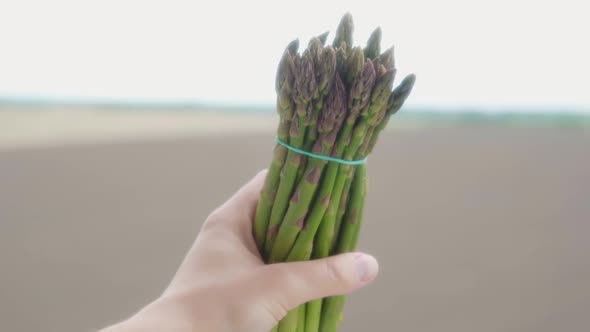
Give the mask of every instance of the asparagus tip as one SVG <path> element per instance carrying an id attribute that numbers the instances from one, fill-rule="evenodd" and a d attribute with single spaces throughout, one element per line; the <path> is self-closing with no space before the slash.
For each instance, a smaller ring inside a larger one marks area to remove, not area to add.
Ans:
<path id="1" fill-rule="evenodd" d="M 288 44 L 287 49 L 291 55 L 295 55 L 298 51 L 299 45 L 300 42 L 298 38 L 296 39 L 295 39 Z"/>
<path id="2" fill-rule="evenodd" d="M 321 45 L 325 45 L 329 34 L 329 31 L 327 31 L 323 33 L 317 36 L 317 37 L 320 41 L 323 44 Z"/>
<path id="3" fill-rule="evenodd" d="M 343 45 L 351 49 L 353 40 L 352 36 L 354 28 L 352 16 L 348 11 L 342 18 L 337 28 L 335 38 L 333 44 L 334 47 L 343 47 Z"/>
<path id="4" fill-rule="evenodd" d="M 380 47 L 382 35 L 382 31 L 380 27 L 377 27 L 371 34 L 367 42 L 367 45 L 364 51 L 366 57 L 372 59 L 378 57 L 380 53 Z"/>

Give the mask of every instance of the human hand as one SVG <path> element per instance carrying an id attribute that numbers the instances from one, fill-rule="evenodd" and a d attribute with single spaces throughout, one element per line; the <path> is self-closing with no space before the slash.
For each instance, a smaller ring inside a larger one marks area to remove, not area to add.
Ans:
<path id="1" fill-rule="evenodd" d="M 252 225 L 258 198 L 266 174 L 264 170 L 242 187 L 226 202 L 209 215 L 195 241 L 169 286 L 160 297 L 129 319 L 104 331 L 205 331 L 209 332 L 226 331 L 264 332 L 270 330 L 290 310 L 307 301 L 328 296 L 348 293 L 371 282 L 377 276 L 378 264 L 373 257 L 360 253 L 349 253 L 312 261 L 264 265 L 252 236 Z"/>

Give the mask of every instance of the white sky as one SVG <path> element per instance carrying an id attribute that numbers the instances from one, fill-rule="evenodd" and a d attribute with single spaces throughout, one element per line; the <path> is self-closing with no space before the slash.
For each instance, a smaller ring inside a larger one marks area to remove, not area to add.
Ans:
<path id="1" fill-rule="evenodd" d="M 78 1 L 58 0 L 48 1 L 0 0 L 0 96 L 29 96 L 90 98 L 140 99 L 160 101 L 197 101 L 273 103 L 276 64 L 285 46 L 293 38 L 300 37 L 305 45 L 309 37 L 327 30 L 333 31 L 343 13 L 350 11 L 356 20 L 355 42 L 363 45 L 372 29 L 379 24 L 383 30 L 383 48 L 395 44 L 397 66 L 400 74 L 417 73 L 417 83 L 410 103 L 415 106 L 434 106 L 446 108 L 474 106 L 488 108 L 503 106 L 590 109 L 590 20 L 583 0 L 537 1 L 514 0 L 472 1 L 451 0 L 375 1 L 366 0 L 344 1 L 295 0 L 289 1 L 128 1 L 122 0 Z"/>

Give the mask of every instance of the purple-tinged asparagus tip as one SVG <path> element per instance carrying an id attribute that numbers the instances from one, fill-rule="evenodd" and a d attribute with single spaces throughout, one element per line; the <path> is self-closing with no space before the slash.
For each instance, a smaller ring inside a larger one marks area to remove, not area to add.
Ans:
<path id="1" fill-rule="evenodd" d="M 339 75 L 340 74 L 335 74 L 334 81 L 326 100 L 325 106 L 318 124 L 318 130 L 323 135 L 327 135 L 333 132 L 337 132 L 342 124 L 347 112 L 346 94 L 346 90 L 343 82 Z"/>

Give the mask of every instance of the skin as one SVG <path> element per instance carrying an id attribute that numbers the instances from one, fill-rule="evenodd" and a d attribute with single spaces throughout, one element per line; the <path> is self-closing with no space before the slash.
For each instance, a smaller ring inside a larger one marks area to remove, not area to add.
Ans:
<path id="1" fill-rule="evenodd" d="M 267 171 L 262 171 L 240 189 L 227 201 L 209 215 L 195 241 L 175 275 L 163 294 L 131 317 L 101 331 L 106 332 L 148 331 L 196 331 L 221 332 L 230 331 L 263 332 L 268 331 L 293 308 L 308 301 L 328 296 L 347 294 L 372 282 L 378 273 L 378 263 L 371 255 L 355 252 L 311 261 L 265 265 L 258 252 L 252 234 L 252 225 L 259 196 Z"/>

